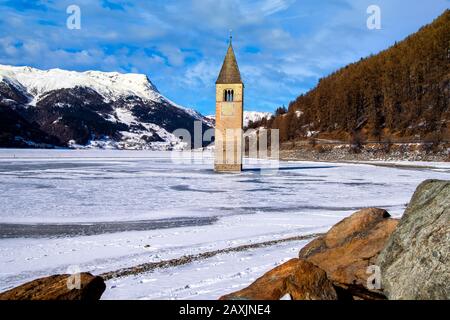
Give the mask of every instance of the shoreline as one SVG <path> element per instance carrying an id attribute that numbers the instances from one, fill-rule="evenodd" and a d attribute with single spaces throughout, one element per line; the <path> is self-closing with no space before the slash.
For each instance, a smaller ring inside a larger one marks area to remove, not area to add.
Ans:
<path id="1" fill-rule="evenodd" d="M 353 152 L 348 149 L 348 147 L 325 147 L 321 145 L 314 147 L 308 147 L 292 149 L 281 149 L 279 152 L 280 160 L 287 161 L 303 161 L 326 162 L 347 162 L 356 163 L 373 162 L 377 161 L 382 162 L 429 162 L 427 163 L 445 162 L 450 164 L 450 152 L 442 150 L 434 153 L 415 150 L 391 150 L 387 152 L 383 150 L 371 148 L 363 148 L 357 152 Z"/>

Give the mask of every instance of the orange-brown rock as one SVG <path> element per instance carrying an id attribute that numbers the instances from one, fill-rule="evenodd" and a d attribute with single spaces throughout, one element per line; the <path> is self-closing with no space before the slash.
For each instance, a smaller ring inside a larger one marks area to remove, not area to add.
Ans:
<path id="1" fill-rule="evenodd" d="M 290 294 L 291 298 L 295 300 L 337 300 L 337 295 L 332 283 L 327 277 L 326 272 L 309 262 L 301 259 L 293 259 L 268 272 L 258 279 L 248 287 L 241 290 L 224 296 L 219 299 L 224 300 L 278 300 L 287 294 Z"/>
<path id="2" fill-rule="evenodd" d="M 293 274 L 298 264 L 299 259 L 293 259 L 271 270 L 258 279 L 248 287 L 236 292 L 221 297 L 220 300 L 278 300 L 286 294 L 285 285 L 285 281 L 287 277 Z"/>
<path id="3" fill-rule="evenodd" d="M 299 260 L 298 265 L 293 274 L 287 277 L 285 281 L 286 289 L 286 293 L 290 294 L 291 298 L 294 300 L 337 300 L 338 296 L 332 283 L 328 278 L 326 272 L 312 263 L 305 260 Z"/>
<path id="4" fill-rule="evenodd" d="M 79 287 L 77 286 L 73 286 L 71 280 L 68 281 L 70 275 L 55 275 L 39 279 L 29 282 L 5 292 L 0 293 L 0 300 L 99 300 L 106 287 L 102 278 L 88 273 L 80 273 L 80 284 L 79 289 L 72 287 Z"/>
<path id="5" fill-rule="evenodd" d="M 308 260 L 327 272 L 329 279 L 333 281 L 335 285 L 351 291 L 351 295 L 361 298 L 382 298 L 381 292 L 370 290 L 367 289 L 367 279 L 370 274 L 367 274 L 367 268 L 372 265 L 376 264 L 376 260 L 379 254 L 386 244 L 388 239 L 395 229 L 399 220 L 392 219 L 387 211 L 381 209 L 372 208 L 359 211 L 335 225 L 331 230 L 323 236 L 311 242 L 300 251 L 299 258 Z"/>

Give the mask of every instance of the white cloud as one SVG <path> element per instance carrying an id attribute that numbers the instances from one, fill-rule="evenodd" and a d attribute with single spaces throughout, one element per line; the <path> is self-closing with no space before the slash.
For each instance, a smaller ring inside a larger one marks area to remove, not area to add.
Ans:
<path id="1" fill-rule="evenodd" d="M 265 16 L 269 16 L 278 12 L 288 9 L 290 5 L 291 5 L 296 1 L 290 0 L 291 1 L 281 0 L 265 0 L 261 6 L 261 9 Z"/>
<path id="2" fill-rule="evenodd" d="M 215 63 L 211 61 L 200 61 L 200 62 L 190 67 L 185 71 L 185 76 L 180 80 L 187 84 L 189 88 L 196 87 L 202 87 L 206 86 L 208 87 L 212 87 L 216 80 L 220 67 Z"/>
<path id="3" fill-rule="evenodd" d="M 417 0 L 408 1 L 408 8 L 398 0 L 378 0 L 382 10 L 383 28 L 381 32 L 369 32 L 365 27 L 367 5 L 372 4 L 371 0 L 336 0 L 318 3 L 312 0 L 238 0 L 134 1 L 129 5 L 121 1 L 124 10 L 105 9 L 99 1 L 77 0 L 82 12 L 82 29 L 75 31 L 65 29 L 66 8 L 73 0 L 54 1 L 44 1 L 49 10 L 16 10 L 12 7 L 0 4 L 2 19 L 0 23 L 0 63 L 35 66 L 41 68 L 51 68 L 56 67 L 79 70 L 96 69 L 107 71 L 122 71 L 147 73 L 163 93 L 179 103 L 198 107 L 197 103 L 211 112 L 214 107 L 214 84 L 226 51 L 228 30 L 233 29 L 235 51 L 246 86 L 246 96 L 249 104 L 273 108 L 281 104 L 287 104 L 306 88 L 311 88 L 319 78 L 348 63 L 384 48 L 430 21 L 448 7 L 448 0 L 429 0 L 426 6 Z"/>
<path id="4" fill-rule="evenodd" d="M 184 63 L 184 59 L 186 58 L 186 54 L 181 51 L 180 48 L 170 44 L 165 44 L 158 46 L 157 49 L 162 52 L 163 55 L 167 58 L 170 65 L 178 67 L 183 65 Z"/>

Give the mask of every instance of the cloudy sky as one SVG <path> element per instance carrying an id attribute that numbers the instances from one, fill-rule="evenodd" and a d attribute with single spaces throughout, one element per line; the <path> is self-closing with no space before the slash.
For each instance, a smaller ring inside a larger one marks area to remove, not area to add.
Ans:
<path id="1" fill-rule="evenodd" d="M 229 31 L 233 30 L 233 43 L 246 87 L 246 110 L 272 111 L 279 105 L 286 105 L 300 94 L 314 87 L 318 79 L 349 63 L 386 48 L 429 23 L 450 6 L 450 0 L 207 0 L 149 0 L 145 1 L 117 0 L 50 0 L 44 1 L 0 0 L 0 64 L 27 65 L 42 69 L 57 68 L 81 71 L 93 70 L 145 73 L 164 95 L 180 104 L 195 108 L 205 114 L 214 113 L 214 84 L 226 51 Z M 81 9 L 81 29 L 67 29 L 67 7 L 75 4 Z M 381 10 L 381 30 L 370 30 L 367 26 L 369 5 L 377 5 Z"/>

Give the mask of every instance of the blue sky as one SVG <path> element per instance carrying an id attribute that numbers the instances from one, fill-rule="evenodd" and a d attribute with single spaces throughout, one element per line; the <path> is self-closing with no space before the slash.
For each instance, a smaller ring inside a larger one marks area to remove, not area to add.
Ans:
<path id="1" fill-rule="evenodd" d="M 233 29 L 233 42 L 246 89 L 246 110 L 273 111 L 277 106 L 284 105 L 315 86 L 318 79 L 347 64 L 384 49 L 429 23 L 450 6 L 450 0 L 272 0 L 182 0 L 176 1 L 86 0 L 52 1 L 0 0 L 0 64 L 27 65 L 42 69 L 57 68 L 81 71 L 93 70 L 145 73 L 165 96 L 182 105 L 192 107 L 205 114 L 214 113 L 215 95 L 214 84 L 226 51 L 229 31 Z M 381 10 L 382 30 L 369 30 L 366 25 L 368 15 L 366 11 L 369 5 L 378 5 Z M 70 30 L 66 27 L 67 7 L 74 4 L 81 8 L 81 30 Z"/>

